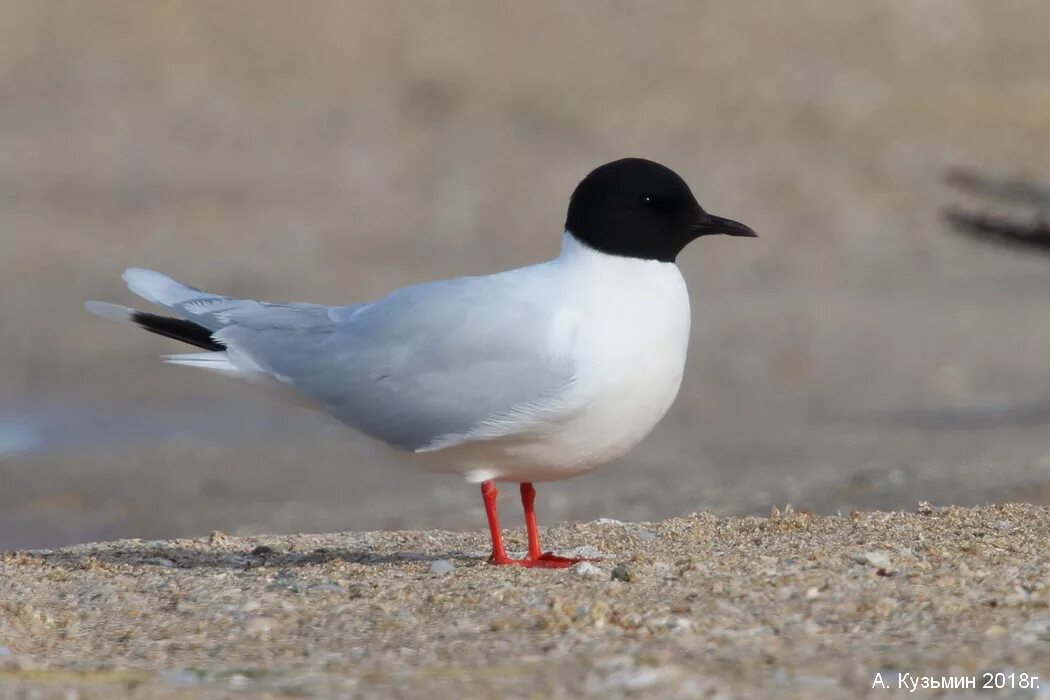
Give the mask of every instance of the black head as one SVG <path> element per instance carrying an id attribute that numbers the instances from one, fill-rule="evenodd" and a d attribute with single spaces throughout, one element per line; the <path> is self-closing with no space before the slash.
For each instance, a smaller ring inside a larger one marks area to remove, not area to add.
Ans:
<path id="1" fill-rule="evenodd" d="M 714 234 L 755 237 L 755 232 L 745 225 L 706 213 L 696 200 L 686 183 L 673 170 L 652 161 L 636 158 L 626 158 L 600 166 L 580 182 L 570 200 L 565 230 L 591 248 L 614 255 L 673 262 L 680 251 L 699 236 Z"/>

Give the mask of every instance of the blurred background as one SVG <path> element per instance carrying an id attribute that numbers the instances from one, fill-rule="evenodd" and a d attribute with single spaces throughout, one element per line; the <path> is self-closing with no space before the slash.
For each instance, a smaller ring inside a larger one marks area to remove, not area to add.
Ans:
<path id="1" fill-rule="evenodd" d="M 1050 4 L 1036 0 L 994 4 L 956 0 L 688 2 L 276 2 L 11 0 L 0 5 L 0 513 L 0 547 L 39 547 L 105 538 L 386 528 L 482 528 L 477 487 L 406 467 L 389 451 L 314 414 L 277 403 L 248 386 L 156 360 L 177 344 L 87 315 L 82 300 L 133 301 L 118 277 L 126 266 L 152 267 L 211 291 L 279 300 L 349 303 L 369 300 L 406 284 L 527 264 L 556 255 L 569 192 L 590 169 L 613 158 L 644 155 L 681 172 L 708 210 L 750 223 L 762 238 L 701 241 L 679 258 L 693 299 L 693 341 L 682 392 L 672 412 L 645 443 L 619 462 L 579 479 L 540 486 L 540 520 L 655 519 L 705 509 L 721 514 L 765 513 L 773 503 L 831 513 L 858 508 L 914 508 L 919 500 L 963 505 L 1016 498 L 1050 504 L 1050 258 L 990 247 L 949 233 L 940 210 L 960 198 L 942 183 L 944 169 L 962 164 L 1009 176 L 1050 177 Z M 520 525 L 519 508 L 506 498 L 506 526 Z"/>

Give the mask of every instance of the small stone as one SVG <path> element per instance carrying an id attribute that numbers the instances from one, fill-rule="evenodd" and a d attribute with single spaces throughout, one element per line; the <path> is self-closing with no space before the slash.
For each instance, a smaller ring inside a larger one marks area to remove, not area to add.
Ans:
<path id="1" fill-rule="evenodd" d="M 618 564 L 613 569 L 611 573 L 611 579 L 626 582 L 632 582 L 632 573 L 629 567 L 625 564 Z"/>
<path id="2" fill-rule="evenodd" d="M 601 569 L 592 563 L 584 561 L 573 565 L 570 570 L 575 575 L 586 578 L 593 578 L 601 575 Z"/>
<path id="3" fill-rule="evenodd" d="M 690 618 L 684 617 L 670 617 L 666 623 L 666 627 L 672 632 L 677 633 L 684 633 L 692 631 L 694 628 L 694 623 Z"/>
<path id="4" fill-rule="evenodd" d="M 251 681 L 247 676 L 241 673 L 236 673 L 228 677 L 227 682 L 231 688 L 242 689 L 250 685 Z"/>
<path id="5" fill-rule="evenodd" d="M 1006 627 L 996 624 L 987 628 L 984 633 L 985 636 L 990 639 L 1001 639 L 1007 632 Z"/>
<path id="6" fill-rule="evenodd" d="M 656 668 L 655 667 L 630 667 L 614 671 L 603 678 L 592 677 L 588 678 L 585 688 L 588 695 L 608 696 L 631 692 L 637 694 L 641 691 L 651 690 L 655 686 L 666 683 L 677 674 L 675 669 L 666 667 L 662 668 Z"/>
<path id="7" fill-rule="evenodd" d="M 263 635 L 268 634 L 275 630 L 278 625 L 278 621 L 272 617 L 262 616 L 258 616 L 247 621 L 244 628 L 247 633 L 255 635 Z"/>
<path id="8" fill-rule="evenodd" d="M 884 569 L 888 571 L 892 569 L 892 563 L 887 552 L 875 550 L 857 553 L 851 557 L 856 563 L 868 565 L 878 569 Z"/>
<path id="9" fill-rule="evenodd" d="M 1032 619 L 1022 627 L 1021 638 L 1027 640 L 1046 642 L 1050 641 L 1050 616 L 1043 615 Z"/>
<path id="10" fill-rule="evenodd" d="M 806 600 L 812 600 L 816 599 L 821 595 L 819 590 L 816 586 L 812 586 L 806 589 L 805 596 Z"/>
<path id="11" fill-rule="evenodd" d="M 433 575 L 444 575 L 453 571 L 455 567 L 451 561 L 446 559 L 434 560 L 430 565 L 430 570 Z"/>

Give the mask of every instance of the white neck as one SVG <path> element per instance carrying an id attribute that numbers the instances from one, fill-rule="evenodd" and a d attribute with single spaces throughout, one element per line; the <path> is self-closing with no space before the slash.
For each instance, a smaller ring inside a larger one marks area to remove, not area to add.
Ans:
<path id="1" fill-rule="evenodd" d="M 677 265 L 671 262 L 616 255 L 599 251 L 581 242 L 567 231 L 563 235 L 563 243 L 560 255 L 548 263 L 566 273 L 572 287 L 588 297 L 593 295 L 592 303 L 599 307 L 595 314 L 619 313 L 625 304 L 653 304 L 651 313 L 658 314 L 670 307 L 676 307 L 672 314 L 684 314 L 688 325 L 688 294 L 684 280 Z"/>
<path id="2" fill-rule="evenodd" d="M 598 256 L 609 257 L 614 257 L 596 250 L 588 246 L 575 237 L 569 230 L 563 231 L 561 251 L 558 258 L 562 260 L 568 260 L 573 258 Z"/>
<path id="3" fill-rule="evenodd" d="M 654 270 L 666 270 L 678 276 L 679 271 L 675 263 L 649 259 L 617 255 L 600 251 L 587 245 L 578 239 L 570 232 L 566 230 L 563 234 L 561 251 L 555 261 L 577 265 L 584 264 L 599 265 L 603 267 L 616 269 L 631 270 L 636 274 L 639 269 L 646 268 Z"/>

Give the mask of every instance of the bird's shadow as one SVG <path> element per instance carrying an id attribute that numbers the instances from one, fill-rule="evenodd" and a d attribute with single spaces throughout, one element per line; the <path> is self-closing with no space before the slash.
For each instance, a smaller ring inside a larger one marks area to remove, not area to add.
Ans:
<path id="1" fill-rule="evenodd" d="M 213 550 L 181 546 L 157 546 L 144 544 L 118 548 L 108 547 L 26 551 L 24 555 L 48 564 L 71 569 L 85 569 L 97 564 L 151 567 L 174 569 L 226 569 L 246 571 L 263 568 L 276 570 L 323 565 L 334 561 L 372 566 L 395 564 L 408 564 L 446 560 L 472 564 L 484 563 L 485 555 L 456 551 L 434 554 L 411 552 L 382 553 L 363 549 L 319 548 L 308 551 L 283 551 L 276 547 L 262 545 L 243 551 L 225 549 Z"/>

